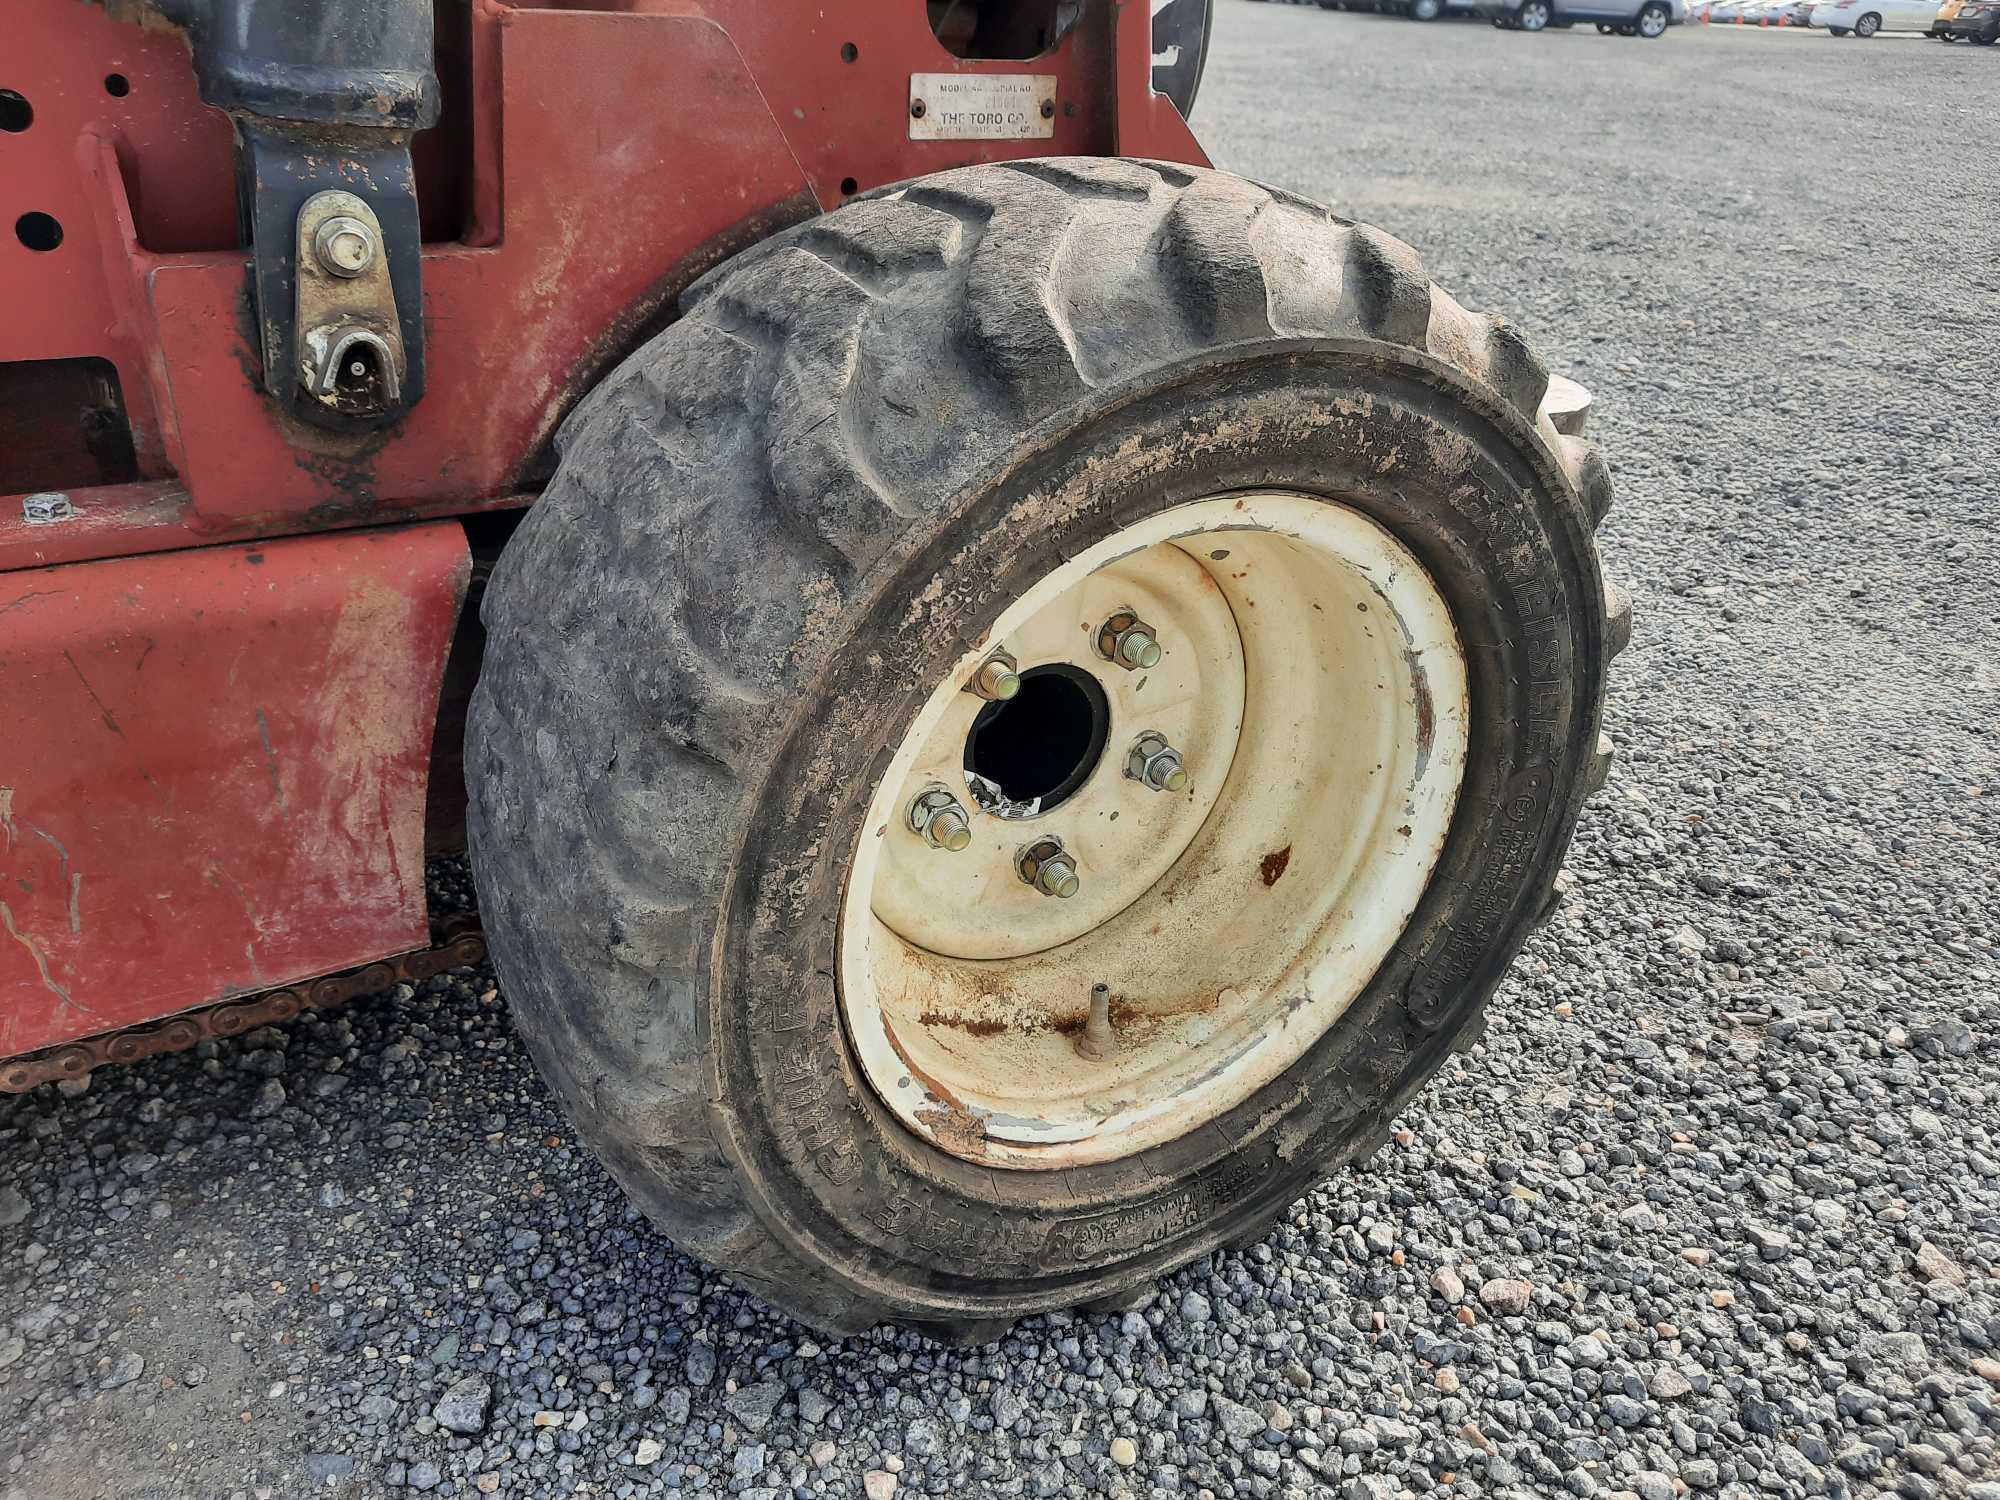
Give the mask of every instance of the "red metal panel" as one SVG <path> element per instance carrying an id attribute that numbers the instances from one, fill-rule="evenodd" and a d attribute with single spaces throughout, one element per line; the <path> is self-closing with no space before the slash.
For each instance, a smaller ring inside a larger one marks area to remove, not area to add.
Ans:
<path id="1" fill-rule="evenodd" d="M 396 427 L 357 439 L 298 426 L 263 396 L 243 254 L 233 240 L 227 122 L 197 102 L 182 40 L 119 25 L 75 0 L 7 0 L 0 86 L 22 91 L 36 111 L 27 129 L 0 133 L 0 179 L 17 203 L 0 225 L 0 361 L 100 356 L 117 366 L 144 483 L 71 491 L 75 518 L 31 526 L 16 497 L 0 499 L 0 694 L 11 721 L 0 745 L 0 1056 L 372 960 L 425 941 L 422 872 L 425 767 L 439 679 L 467 573 L 464 537 L 455 525 L 331 532 L 522 502 L 544 477 L 550 433 L 575 399 L 716 260 L 856 191 L 970 162 L 1054 153 L 1205 160 L 1171 106 L 1150 93 L 1150 10 L 1146 0 L 1100 0 L 1049 55 L 1022 63 L 955 59 L 930 32 L 922 0 L 867 0 L 818 10 L 751 0 L 603 0 L 592 8 L 471 0 L 462 56 L 473 94 L 456 127 L 418 150 L 427 224 L 449 222 L 437 204 L 461 202 L 464 240 L 423 250 L 429 393 Z M 1048 140 L 910 141 L 908 75 L 952 71 L 1052 73 L 1059 105 Z M 24 209 L 58 219 L 61 243 L 39 252 L 5 230 Z M 305 535 L 246 549 L 222 542 Z"/>
<path id="2" fill-rule="evenodd" d="M 467 242 L 425 249 L 428 394 L 401 425 L 361 439 L 339 438 L 291 423 L 261 395 L 240 251 L 157 255 L 140 240 L 211 233 L 215 194 L 228 192 L 216 114 L 193 102 L 190 79 L 172 72 L 178 38 L 146 38 L 68 0 L 8 0 L 20 76 L 60 73 L 30 131 L 0 136 L 0 178 L 61 208 L 66 238 L 44 255 L 0 242 L 0 360 L 102 354 L 117 364 L 149 479 L 177 474 L 188 499 L 162 534 L 169 544 L 406 519 L 444 507 L 465 509 L 539 484 L 549 433 L 572 401 L 689 279 L 718 256 L 855 191 L 973 161 L 1071 152 L 1204 159 L 1170 104 L 1150 94 L 1150 10 L 1144 0 L 1092 4 L 1055 52 L 1027 62 L 955 59 L 931 34 L 922 0 L 802 8 L 752 0 L 608 0 L 597 10 L 536 8 L 479 0 L 471 7 L 471 158 L 454 164 L 468 209 Z M 1060 107 L 1048 140 L 957 142 L 908 140 L 908 74 L 950 70 L 1055 74 Z M 127 540 L 160 517 L 160 493 L 133 489 L 128 525 L 121 496 L 95 494 L 105 534 Z M 0 569 L 30 565 L 49 540 L 25 530 L 15 504 L 0 504 Z M 206 208 L 177 228 L 160 219 L 159 193 L 180 168 Z M 131 94 L 117 100 L 92 96 L 87 86 L 100 55 L 133 69 Z M 143 212 L 131 214 L 125 189 L 136 182 Z"/>
<path id="3" fill-rule="evenodd" d="M 516 489 L 559 417 L 612 344 L 693 272 L 686 259 L 739 225 L 767 219 L 793 198 L 789 219 L 812 212 L 797 164 L 725 33 L 698 17 L 499 11 L 504 84 L 498 115 L 507 174 L 507 228 L 496 248 L 434 247 L 424 254 L 428 395 L 395 430 L 359 441 L 331 437 L 282 418 L 250 383 L 257 355 L 246 338 L 244 262 L 238 253 L 150 258 L 129 244 L 126 252 L 142 268 L 178 431 L 190 524 L 227 536 L 244 528 L 286 530 L 285 515 L 393 517 L 401 504 L 449 496 L 472 502 Z M 661 90 L 673 79 L 699 81 L 679 98 Z M 5 534 L 12 518 L 0 513 L 0 542 L 29 540 Z"/>
<path id="4" fill-rule="evenodd" d="M 839 204 L 849 178 L 861 189 L 961 165 L 1026 156 L 1120 154 L 1207 165 L 1209 161 L 1170 101 L 1152 92 L 1152 8 L 1147 0 L 1098 0 L 1085 6 L 1075 27 L 1052 53 L 1024 60 L 967 59 L 948 54 L 933 34 L 923 0 L 825 7 L 774 5 L 765 0 L 710 0 L 703 8 L 727 27 L 826 208 Z M 911 73 L 1053 74 L 1058 105 L 1052 138 L 1023 141 L 910 141 L 906 111 Z M 644 9 L 670 0 L 625 0 Z"/>
<path id="5" fill-rule="evenodd" d="M 454 522 L 64 566 L 0 578 L 0 697 L 10 720 L 0 752 L 0 1057 L 421 947 L 428 941 L 423 876 L 426 769 L 442 668 L 470 569 L 463 530 Z"/>

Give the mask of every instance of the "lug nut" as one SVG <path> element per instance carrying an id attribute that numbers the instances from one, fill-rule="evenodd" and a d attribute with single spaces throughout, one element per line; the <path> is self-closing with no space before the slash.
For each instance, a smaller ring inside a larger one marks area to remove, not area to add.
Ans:
<path id="1" fill-rule="evenodd" d="M 1067 855 L 1058 855 L 1041 863 L 1035 882 L 1036 888 L 1045 894 L 1064 899 L 1072 898 L 1080 888 L 1080 880 L 1073 863 Z"/>
<path id="2" fill-rule="evenodd" d="M 1122 609 L 1110 616 L 1099 629 L 1096 646 L 1102 656 L 1127 670 L 1149 669 L 1158 664 L 1163 654 L 1153 627 L 1138 618 L 1134 610 Z"/>
<path id="3" fill-rule="evenodd" d="M 1118 643 L 1117 657 L 1121 664 L 1135 668 L 1150 668 L 1157 664 L 1163 651 L 1148 631 L 1137 627 L 1123 634 Z"/>
<path id="4" fill-rule="evenodd" d="M 336 214 L 320 224 L 314 236 L 315 257 L 326 271 L 341 278 L 351 278 L 359 275 L 369 267 L 375 257 L 375 240 L 369 226 L 356 217 Z"/>
<path id="5" fill-rule="evenodd" d="M 1074 860 L 1065 850 L 1060 838 L 1046 837 L 1026 846 L 1017 856 L 1017 871 L 1023 880 L 1044 895 L 1065 899 L 1073 897 L 1080 888 L 1080 880 Z"/>
<path id="6" fill-rule="evenodd" d="M 1014 660 L 1004 654 L 996 654 L 981 665 L 967 689 L 986 700 L 1005 701 L 1013 698 L 1020 692 L 1021 682 Z"/>
<path id="7" fill-rule="evenodd" d="M 1178 793 L 1187 787 L 1189 779 L 1180 753 L 1170 745 L 1165 736 L 1155 731 L 1145 731 L 1137 739 L 1128 753 L 1125 770 L 1127 776 L 1155 791 Z"/>
<path id="8" fill-rule="evenodd" d="M 968 847 L 973 838 L 966 810 L 951 793 L 941 788 L 932 788 L 914 799 L 908 811 L 908 825 L 932 847 L 958 853 Z"/>

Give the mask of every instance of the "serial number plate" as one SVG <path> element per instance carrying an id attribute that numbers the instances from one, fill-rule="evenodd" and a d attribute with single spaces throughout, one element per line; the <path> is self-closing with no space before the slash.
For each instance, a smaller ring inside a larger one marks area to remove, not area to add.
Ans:
<path id="1" fill-rule="evenodd" d="M 1028 139 L 1052 137 L 1054 126 L 1056 76 L 1052 75 L 911 74 L 908 138 L 915 140 Z"/>

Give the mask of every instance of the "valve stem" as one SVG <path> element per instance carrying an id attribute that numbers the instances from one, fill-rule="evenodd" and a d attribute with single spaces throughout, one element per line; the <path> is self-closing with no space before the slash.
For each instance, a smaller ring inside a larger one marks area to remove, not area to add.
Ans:
<path id="1" fill-rule="evenodd" d="M 1083 1029 L 1075 1038 L 1074 1046 L 1079 1055 L 1089 1060 L 1099 1060 L 1111 1054 L 1114 1039 L 1110 1021 L 1110 992 L 1107 984 L 1096 983 L 1091 986 L 1089 1012 Z"/>

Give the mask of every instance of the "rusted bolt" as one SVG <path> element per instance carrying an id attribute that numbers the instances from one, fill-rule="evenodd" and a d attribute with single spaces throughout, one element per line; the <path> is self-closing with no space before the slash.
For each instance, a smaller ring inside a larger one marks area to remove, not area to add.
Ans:
<path id="1" fill-rule="evenodd" d="M 1084 1028 L 1075 1038 L 1074 1047 L 1079 1055 L 1090 1060 L 1099 1060 L 1110 1054 L 1114 1040 L 1110 1020 L 1110 993 L 1108 985 L 1096 982 L 1091 988 L 1089 1009 Z"/>
<path id="2" fill-rule="evenodd" d="M 925 116 L 927 109 L 926 103 L 921 99 L 911 101 L 910 112 L 912 118 L 920 119 Z"/>
<path id="3" fill-rule="evenodd" d="M 1161 733 L 1148 730 L 1139 736 L 1128 752 L 1125 770 L 1128 777 L 1155 791 L 1177 793 L 1187 788 L 1188 778 L 1181 755 Z"/>
<path id="4" fill-rule="evenodd" d="M 997 653 L 980 665 L 966 689 L 982 698 L 995 701 L 1004 701 L 1014 698 L 1020 691 L 1021 683 L 1015 659 L 1003 653 Z"/>
<path id="5" fill-rule="evenodd" d="M 1060 838 L 1050 836 L 1035 841 L 1022 849 L 1016 859 L 1017 871 L 1023 881 L 1045 895 L 1065 900 L 1073 897 L 1080 888 L 1080 880 L 1074 860 L 1066 851 Z"/>
<path id="6" fill-rule="evenodd" d="M 1128 608 L 1113 613 L 1100 628 L 1097 638 L 1097 646 L 1101 656 L 1128 670 L 1149 669 L 1157 665 L 1163 654 L 1153 628 Z"/>
<path id="7" fill-rule="evenodd" d="M 1053 118 L 1055 111 L 1055 106 L 1053 100 L 1043 100 L 1040 106 L 1040 116 L 1045 119 Z"/>
<path id="8" fill-rule="evenodd" d="M 369 226 L 358 219 L 347 215 L 334 215 L 323 221 L 314 234 L 314 252 L 321 266 L 330 274 L 344 279 L 359 276 L 375 259 L 376 247 L 374 235 Z"/>
<path id="9" fill-rule="evenodd" d="M 966 809 L 950 792 L 942 788 L 932 788 L 920 794 L 911 804 L 908 813 L 909 827 L 932 847 L 952 852 L 961 852 L 973 841 Z"/>

